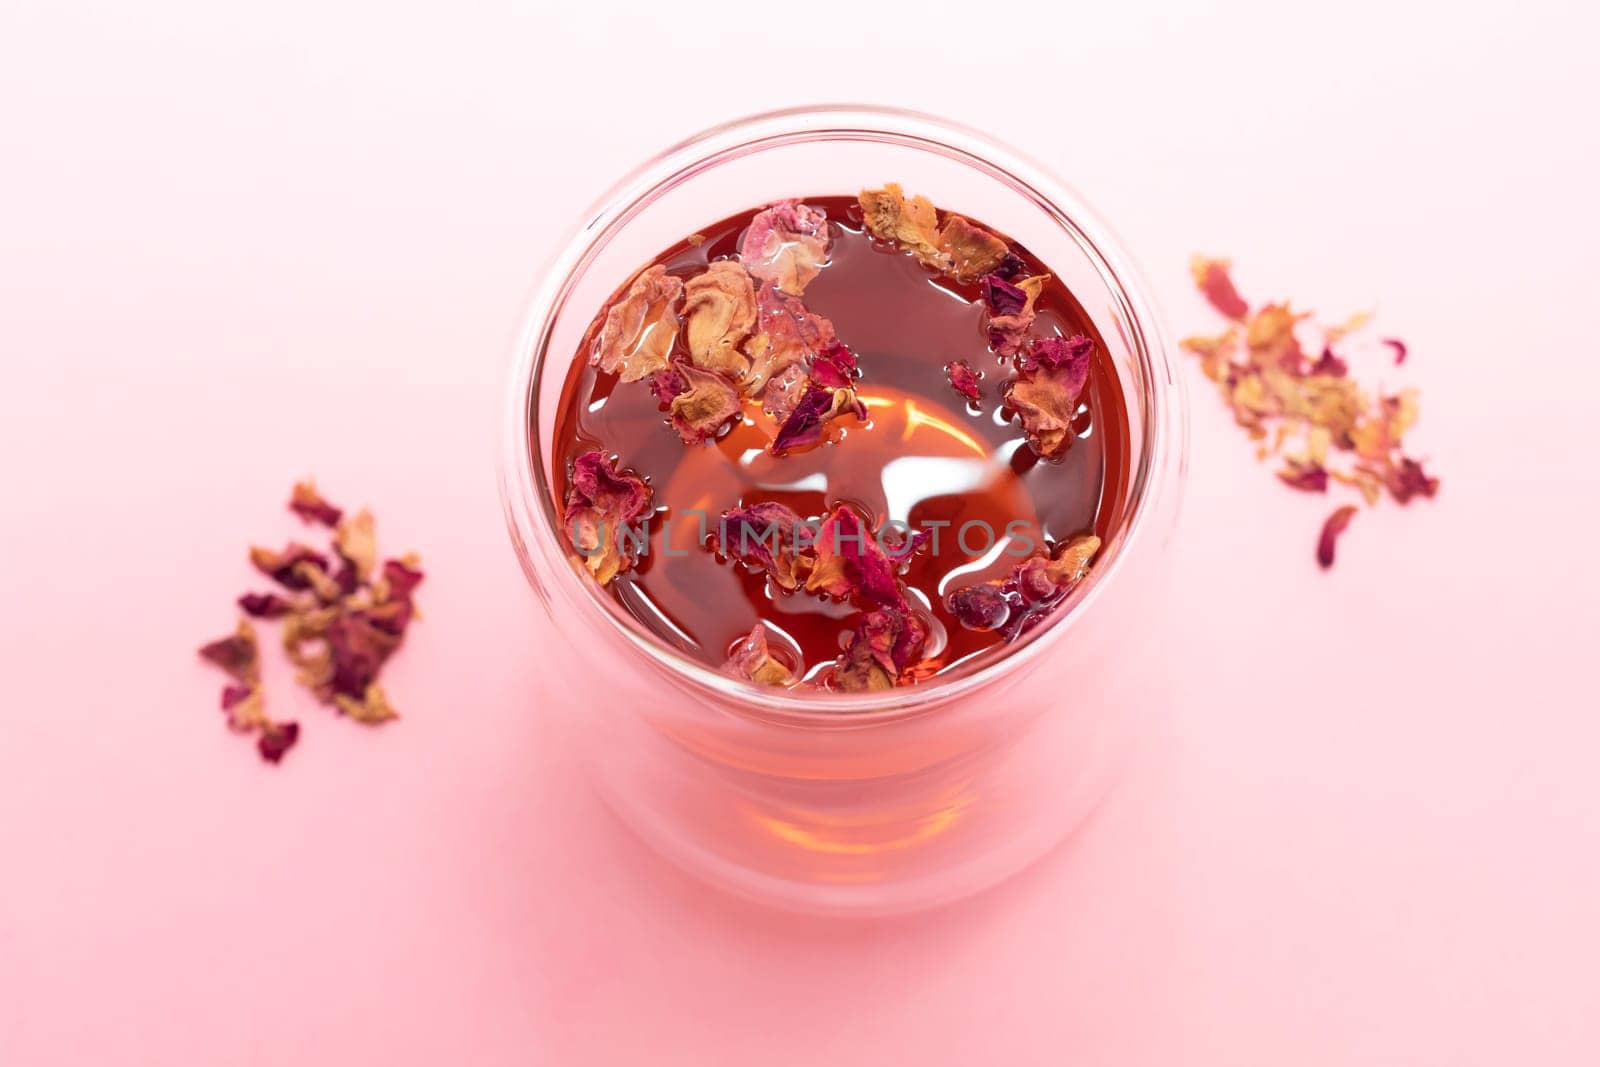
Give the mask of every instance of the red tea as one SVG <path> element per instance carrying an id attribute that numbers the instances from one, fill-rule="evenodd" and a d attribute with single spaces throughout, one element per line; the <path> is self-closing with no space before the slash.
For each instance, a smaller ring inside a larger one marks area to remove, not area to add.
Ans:
<path id="1" fill-rule="evenodd" d="M 1080 578 L 1116 524 L 1128 484 L 1128 419 L 1118 377 L 1089 318 L 1069 291 L 1023 246 L 890 186 L 855 198 L 819 197 L 743 211 L 678 242 L 617 292 L 586 335 L 564 385 L 556 431 L 556 490 L 569 541 L 610 596 L 652 633 L 704 664 L 770 684 L 850 690 L 912 684 L 997 649 L 1040 622 Z"/>

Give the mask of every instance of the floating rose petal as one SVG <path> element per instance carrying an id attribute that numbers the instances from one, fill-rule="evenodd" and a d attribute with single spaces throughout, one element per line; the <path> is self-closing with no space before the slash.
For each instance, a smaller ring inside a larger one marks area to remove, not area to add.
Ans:
<path id="1" fill-rule="evenodd" d="M 982 394 L 980 383 L 981 372 L 974 371 L 970 364 L 964 360 L 959 360 L 947 365 L 946 370 L 950 384 L 955 391 L 969 401 L 975 403 L 981 400 Z"/>
<path id="2" fill-rule="evenodd" d="M 939 244 L 937 213 L 931 201 L 921 195 L 907 200 L 898 184 L 890 183 L 881 189 L 862 191 L 858 198 L 867 230 L 875 237 L 893 243 L 913 253 L 924 262 L 941 270 L 948 264 L 945 255 Z"/>
<path id="3" fill-rule="evenodd" d="M 1084 336 L 1047 338 L 1033 340 L 1018 358 L 1019 374 L 1003 386 L 1004 399 L 1018 412 L 1032 448 L 1044 458 L 1054 458 L 1065 450 L 1071 439 L 1071 422 L 1078 409 L 1080 396 L 1087 383 L 1092 342 Z"/>
<path id="4" fill-rule="evenodd" d="M 665 267 L 658 264 L 646 269 L 631 282 L 624 296 L 607 309 L 591 361 L 605 372 L 618 374 L 623 382 L 632 382 L 665 368 L 679 328 L 678 306 L 682 299 L 684 288 L 682 281 L 666 273 Z"/>
<path id="5" fill-rule="evenodd" d="M 834 342 L 823 349 L 814 357 L 810 367 L 810 379 L 822 387 L 835 390 L 852 388 L 857 371 L 857 359 L 853 352 L 842 343 Z"/>
<path id="6" fill-rule="evenodd" d="M 980 282 L 985 311 L 985 328 L 988 341 L 998 355 L 1009 357 L 1014 356 L 1023 346 L 1036 318 L 1035 304 L 1050 276 L 1046 274 L 1025 278 L 1013 284 L 995 274 L 985 275 Z"/>
<path id="7" fill-rule="evenodd" d="M 745 508 L 729 510 L 722 514 L 717 531 L 717 541 L 723 554 L 762 567 L 782 589 L 793 590 L 798 587 L 807 562 L 800 556 L 797 534 L 801 518 L 789 508 L 776 502 L 760 502 Z"/>
<path id="8" fill-rule="evenodd" d="M 686 444 L 698 444 L 714 438 L 726 424 L 741 411 L 740 393 L 731 382 L 720 374 L 683 363 L 676 368 L 676 384 L 679 390 L 669 401 L 672 425 Z"/>
<path id="9" fill-rule="evenodd" d="M 851 508 L 840 505 L 824 519 L 817 534 L 814 547 L 815 561 L 806 582 L 806 590 L 839 598 L 856 597 L 868 604 L 905 609 L 906 602 L 895 574 L 896 564 L 886 553 L 874 535 Z"/>
<path id="10" fill-rule="evenodd" d="M 751 364 L 742 384 L 746 396 L 760 397 L 772 377 L 822 351 L 836 341 L 834 327 L 827 319 L 811 314 L 799 300 L 783 293 L 770 285 L 763 285 L 757 296 L 757 330 L 744 347 Z"/>
<path id="11" fill-rule="evenodd" d="M 330 527 L 337 526 L 342 516 L 342 510 L 328 503 L 318 492 L 311 481 L 303 481 L 294 485 L 289 505 L 290 509 L 308 523 L 318 523 Z"/>
<path id="12" fill-rule="evenodd" d="M 684 312 L 686 343 L 694 364 L 701 368 L 725 374 L 737 381 L 748 371 L 750 361 L 738 348 L 755 329 L 757 317 L 755 289 L 750 276 L 738 262 L 725 260 L 711 263 L 705 272 L 689 280 L 685 286 Z"/>
<path id="13" fill-rule="evenodd" d="M 754 277 L 771 282 L 786 293 L 799 296 L 825 265 L 831 240 L 826 213 L 820 209 L 790 200 L 769 206 L 754 217 L 740 245 L 740 257 L 745 268 Z"/>
<path id="14" fill-rule="evenodd" d="M 1101 544 L 1097 536 L 1081 536 L 1061 547 L 1053 557 L 1034 556 L 1018 564 L 1006 578 L 955 590 L 946 597 L 946 606 L 962 625 L 975 630 L 1000 630 L 1006 641 L 1011 641 L 1036 624 L 1082 580 Z"/>
<path id="15" fill-rule="evenodd" d="M 958 215 L 950 215 L 939 233 L 939 246 L 948 264 L 948 270 L 958 280 L 969 281 L 993 271 L 1008 253 L 1008 246 L 1002 238 Z"/>
<path id="16" fill-rule="evenodd" d="M 911 665 L 921 658 L 928 632 L 926 623 L 909 610 L 893 607 L 885 607 L 863 615 L 849 638 L 835 675 L 835 682 L 840 689 L 848 692 L 877 691 L 893 688 Z"/>
<path id="17" fill-rule="evenodd" d="M 602 585 L 633 565 L 635 548 L 629 525 L 649 511 L 652 494 L 648 485 L 632 474 L 618 472 L 612 460 L 598 449 L 581 454 L 575 461 L 563 522 L 567 534 L 589 570 Z"/>
<path id="18" fill-rule="evenodd" d="M 1335 560 L 1336 543 L 1347 527 L 1357 510 L 1355 506 L 1347 505 L 1335 510 L 1324 523 L 1319 537 L 1316 554 L 1319 565 L 1325 569 L 1331 568 Z"/>
<path id="19" fill-rule="evenodd" d="M 725 665 L 726 670 L 736 676 L 764 685 L 786 687 L 794 682 L 794 673 L 789 667 L 771 654 L 764 625 L 757 624 L 750 633 L 735 645 Z"/>

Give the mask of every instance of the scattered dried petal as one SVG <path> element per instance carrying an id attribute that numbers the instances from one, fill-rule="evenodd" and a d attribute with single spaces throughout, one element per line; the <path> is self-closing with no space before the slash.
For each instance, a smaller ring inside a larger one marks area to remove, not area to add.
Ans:
<path id="1" fill-rule="evenodd" d="M 299 591 L 311 588 L 312 579 L 307 576 L 313 571 L 319 571 L 326 575 L 327 557 L 299 543 L 290 543 L 282 552 L 276 552 L 257 546 L 250 549 L 250 559 L 257 569 L 290 590 Z M 300 565 L 309 563 L 309 568 Z"/>
<path id="2" fill-rule="evenodd" d="M 350 574 L 357 583 L 366 581 L 376 565 L 377 549 L 374 518 L 369 510 L 364 510 L 338 525 L 335 537 L 335 551 L 350 567 Z M 353 590 L 345 589 L 346 594 Z"/>
<path id="3" fill-rule="evenodd" d="M 952 388 L 970 402 L 975 403 L 981 400 L 982 394 L 980 384 L 981 372 L 974 371 L 970 364 L 964 360 L 959 360 L 947 365 L 946 370 Z"/>
<path id="4" fill-rule="evenodd" d="M 658 264 L 646 269 L 632 281 L 623 297 L 607 309 L 591 362 L 606 372 L 618 374 L 623 382 L 635 381 L 666 367 L 679 327 L 678 307 L 685 288 L 681 280 L 666 273 L 665 267 Z"/>
<path id="5" fill-rule="evenodd" d="M 775 204 L 758 213 L 753 219 L 740 245 L 740 257 L 746 269 L 755 277 L 770 282 L 786 293 L 798 297 L 825 264 L 831 242 L 826 213 L 820 209 L 791 200 Z"/>
<path id="6" fill-rule="evenodd" d="M 1231 262 L 1225 259 L 1210 259 L 1197 255 L 1191 259 L 1191 271 L 1197 286 L 1205 297 L 1218 312 L 1231 319 L 1243 321 L 1250 308 L 1236 290 L 1230 276 Z"/>
<path id="7" fill-rule="evenodd" d="M 1297 490 L 1322 493 L 1327 491 L 1329 480 L 1328 471 L 1318 464 L 1294 460 L 1290 460 L 1277 476 L 1286 484 Z"/>
<path id="8" fill-rule="evenodd" d="M 341 693 L 336 694 L 334 698 L 336 705 L 343 714 L 358 722 L 373 725 L 399 718 L 398 714 L 388 702 L 381 688 L 375 684 L 369 684 L 365 689 L 360 699 Z"/>
<path id="9" fill-rule="evenodd" d="M 330 527 L 337 526 L 343 513 L 341 509 L 328 503 L 320 494 L 311 481 L 301 481 L 294 486 L 289 504 L 290 509 L 308 523 L 318 523 Z"/>
<path id="10" fill-rule="evenodd" d="M 1346 377 L 1348 373 L 1348 364 L 1336 355 L 1330 347 L 1324 347 L 1322 354 L 1309 370 L 1312 375 L 1322 375 L 1340 378 Z"/>
<path id="11" fill-rule="evenodd" d="M 251 617 L 266 619 L 276 619 L 287 615 L 296 608 L 294 602 L 282 597 L 275 593 L 248 593 L 239 597 L 237 603 L 241 610 Z"/>
<path id="12" fill-rule="evenodd" d="M 794 682 L 794 672 L 786 665 L 772 655 L 767 639 L 765 626 L 757 624 L 750 633 L 736 644 L 725 665 L 725 669 L 736 676 L 764 685 L 786 687 Z"/>
<path id="13" fill-rule="evenodd" d="M 1382 343 L 1390 347 L 1394 352 L 1394 364 L 1398 366 L 1404 363 L 1408 354 L 1408 347 L 1403 341 L 1393 338 L 1383 338 Z"/>
<path id="14" fill-rule="evenodd" d="M 292 748 L 298 740 L 300 728 L 297 722 L 290 721 L 281 723 L 275 722 L 268 723 L 263 729 L 257 743 L 258 752 L 263 759 L 274 764 L 279 763 L 288 750 Z"/>
<path id="15" fill-rule="evenodd" d="M 648 485 L 633 474 L 617 471 L 614 461 L 599 450 L 589 450 L 575 459 L 563 521 L 567 534 L 589 570 L 603 586 L 618 573 L 633 567 L 635 550 L 629 532 L 630 525 L 649 510 L 652 494 Z M 359 688 L 350 695 L 360 695 Z"/>
<path id="16" fill-rule="evenodd" d="M 741 379 L 749 368 L 749 360 L 738 348 L 755 328 L 757 317 L 755 288 L 750 276 L 738 262 L 725 260 L 711 263 L 706 271 L 686 282 L 683 311 L 687 346 L 695 366 L 725 374 L 736 380 Z"/>
<path id="17" fill-rule="evenodd" d="M 1322 568 L 1327 569 L 1334 565 L 1336 542 L 1346 529 L 1357 510 L 1356 506 L 1346 505 L 1335 510 L 1324 523 L 1317 545 L 1317 561 Z"/>
<path id="18" fill-rule="evenodd" d="M 1407 504 L 1413 497 L 1420 496 L 1431 498 L 1436 494 L 1439 484 L 1439 479 L 1428 476 L 1419 462 L 1402 456 L 1390 470 L 1386 479 L 1386 483 L 1396 501 L 1401 504 Z"/>
<path id="19" fill-rule="evenodd" d="M 252 687 L 259 681 L 259 654 L 255 631 L 249 620 L 241 619 L 234 634 L 202 646 L 198 653 L 203 658 L 219 667 L 238 681 Z"/>

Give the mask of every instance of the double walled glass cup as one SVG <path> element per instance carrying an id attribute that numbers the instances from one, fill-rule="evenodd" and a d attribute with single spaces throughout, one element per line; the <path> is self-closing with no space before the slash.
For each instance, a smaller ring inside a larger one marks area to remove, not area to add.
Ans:
<path id="1" fill-rule="evenodd" d="M 1184 401 L 1161 325 L 1124 252 L 1078 197 L 1032 162 L 974 131 L 909 112 L 840 105 L 767 113 L 709 130 L 647 162 L 604 196 L 554 263 L 532 302 L 516 344 L 504 433 L 502 489 L 510 535 L 526 575 L 566 644 L 551 653 L 544 711 L 563 714 L 604 797 L 644 839 L 690 872 L 741 895 L 797 910 L 842 914 L 885 914 L 938 905 L 990 886 L 1036 859 L 1080 823 L 1104 793 L 1151 702 L 1149 620 L 1160 612 L 1185 455 Z M 560 502 L 553 497 L 554 431 L 563 384 L 586 328 L 617 286 L 684 235 L 742 209 L 789 197 L 848 195 L 890 181 L 993 226 L 1028 246 L 1074 293 L 1104 340 L 1129 405 L 1131 478 L 1118 521 L 1087 578 L 1049 618 L 997 657 L 891 691 L 860 694 L 795 693 L 749 683 L 691 660 L 634 620 L 593 584 L 563 534 Z"/>

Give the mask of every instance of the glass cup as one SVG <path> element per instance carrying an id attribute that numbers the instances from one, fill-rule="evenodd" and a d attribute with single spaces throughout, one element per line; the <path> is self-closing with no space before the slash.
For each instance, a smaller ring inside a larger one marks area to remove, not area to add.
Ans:
<path id="1" fill-rule="evenodd" d="M 1186 456 L 1185 404 L 1161 323 L 1125 252 L 1079 198 L 1037 165 L 976 131 L 917 113 L 857 106 L 828 106 L 764 113 L 711 129 L 648 161 L 600 198 L 551 267 L 529 308 L 514 351 L 502 455 L 502 495 L 511 538 L 526 575 L 566 644 L 553 652 L 545 708 L 563 714 L 601 792 L 626 823 L 675 863 L 724 889 L 780 907 L 833 914 L 881 915 L 940 905 L 988 887 L 1028 865 L 1077 827 L 1105 793 L 1152 702 L 1150 623 L 1163 609 L 1166 567 Z M 553 432 L 562 386 L 585 329 L 618 286 L 680 237 L 741 210 L 788 197 L 847 195 L 888 180 L 995 227 L 1025 244 L 1076 296 L 1104 340 L 1129 404 L 1131 478 L 1119 521 L 1087 577 L 1048 619 L 998 656 L 909 687 L 862 694 L 805 694 L 756 685 L 693 662 L 626 614 L 594 585 L 565 540 L 552 490 Z"/>

